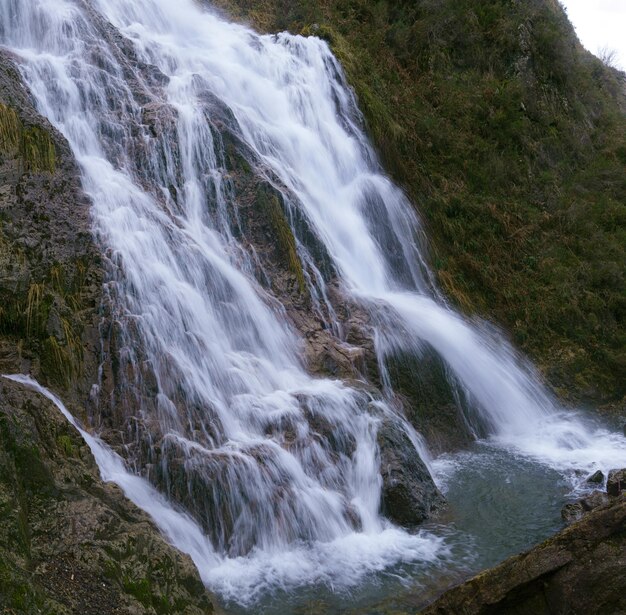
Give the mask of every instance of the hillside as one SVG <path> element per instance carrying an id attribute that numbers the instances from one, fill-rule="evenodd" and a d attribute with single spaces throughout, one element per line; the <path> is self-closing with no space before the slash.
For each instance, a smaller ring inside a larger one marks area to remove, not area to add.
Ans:
<path id="1" fill-rule="evenodd" d="M 387 171 L 404 187 L 421 214 L 430 240 L 431 260 L 442 288 L 462 311 L 491 320 L 508 330 L 515 341 L 538 365 L 561 396 L 615 407 L 626 394 L 623 374 L 626 369 L 626 181 L 623 170 L 626 161 L 624 75 L 610 69 L 581 47 L 562 7 L 553 0 L 514 1 L 422 0 L 418 2 L 351 0 L 323 1 L 219 0 L 213 4 L 265 31 L 287 30 L 325 37 L 342 62 Z"/>

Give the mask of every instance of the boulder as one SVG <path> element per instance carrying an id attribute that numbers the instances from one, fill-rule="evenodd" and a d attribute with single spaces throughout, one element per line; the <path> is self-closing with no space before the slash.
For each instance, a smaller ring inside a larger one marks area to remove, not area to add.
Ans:
<path id="1" fill-rule="evenodd" d="M 626 469 L 622 469 L 618 470 L 613 470 L 609 471 L 607 482 L 607 492 L 609 496 L 618 497 L 622 492 L 626 491 Z"/>
<path id="2" fill-rule="evenodd" d="M 608 506 L 599 508 L 589 513 L 581 520 L 540 545 L 523 554 L 512 557 L 501 564 L 444 593 L 440 598 L 422 611 L 423 615 L 440 615 L 458 613 L 465 615 L 520 615 L 524 614 L 543 615 L 565 614 L 572 615 L 600 615 L 626 613 L 626 496 L 622 495 Z"/>
<path id="3" fill-rule="evenodd" d="M 597 484 L 602 484 L 604 481 L 605 477 L 602 471 L 598 470 L 592 474 L 588 477 L 586 482 L 588 483 Z"/>
<path id="4" fill-rule="evenodd" d="M 385 418 L 379 429 L 378 436 L 382 482 L 381 510 L 386 517 L 399 525 L 410 528 L 420 524 L 442 507 L 445 501 L 435 484 L 425 464 L 417 452 L 400 421 L 392 418 Z"/>

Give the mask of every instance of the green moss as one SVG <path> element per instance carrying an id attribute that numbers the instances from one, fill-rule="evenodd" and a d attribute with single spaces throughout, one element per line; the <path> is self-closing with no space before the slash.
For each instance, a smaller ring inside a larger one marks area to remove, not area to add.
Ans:
<path id="1" fill-rule="evenodd" d="M 20 147 L 20 153 L 26 171 L 35 172 L 39 172 L 46 171 L 52 173 L 56 167 L 56 153 L 54 144 L 48 132 L 38 127 L 23 129 Z"/>
<path id="2" fill-rule="evenodd" d="M 124 590 L 129 594 L 136 598 L 140 603 L 146 607 L 151 607 L 153 602 L 152 597 L 151 585 L 149 579 L 141 579 L 137 580 L 133 579 L 127 579 L 124 583 Z"/>
<path id="3" fill-rule="evenodd" d="M 65 387 L 70 385 L 74 372 L 74 360 L 68 348 L 60 343 L 54 336 L 50 336 L 43 342 L 40 355 L 42 371 L 55 383 Z"/>
<path id="4" fill-rule="evenodd" d="M 0 103 L 0 149 L 6 152 L 18 149 L 21 139 L 22 124 L 14 110 Z"/>
<path id="5" fill-rule="evenodd" d="M 66 435 L 62 435 L 57 437 L 56 441 L 58 447 L 64 456 L 68 457 L 72 457 L 76 456 L 77 452 L 76 448 L 73 443 L 72 439 Z"/>
<path id="6" fill-rule="evenodd" d="M 275 193 L 268 194 L 266 190 L 262 188 L 257 192 L 257 202 L 264 213 L 269 224 L 275 233 L 278 248 L 285 259 L 289 270 L 295 275 L 298 289 L 300 293 L 304 293 L 306 289 L 306 282 L 300 259 L 297 252 L 296 240 L 283 208 L 280 203 L 279 198 Z"/>
<path id="7" fill-rule="evenodd" d="M 54 172 L 56 165 L 56 150 L 49 132 L 39 127 L 25 127 L 14 110 L 0 103 L 0 150 L 6 153 L 13 153 L 18 155 L 25 172 Z"/>
<path id="8" fill-rule="evenodd" d="M 188 604 L 185 600 L 181 600 L 174 610 L 167 597 L 154 590 L 153 584 L 149 578 L 135 579 L 127 578 L 123 584 L 124 589 L 128 594 L 132 596 L 145 607 L 154 609 L 158 615 L 167 615 L 172 612 L 183 612 Z"/>

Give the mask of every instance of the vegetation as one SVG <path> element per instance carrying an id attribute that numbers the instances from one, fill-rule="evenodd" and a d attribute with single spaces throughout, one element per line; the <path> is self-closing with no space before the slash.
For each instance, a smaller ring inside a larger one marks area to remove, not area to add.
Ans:
<path id="1" fill-rule="evenodd" d="M 0 103 L 0 153 L 4 154 L 17 152 L 23 171 L 38 172 L 46 171 L 54 172 L 56 165 L 56 153 L 54 144 L 48 132 L 39 126 L 26 127 L 13 109 Z"/>
<path id="2" fill-rule="evenodd" d="M 275 232 L 276 236 L 277 246 L 288 266 L 289 270 L 295 277 L 299 293 L 304 293 L 306 288 L 306 284 L 301 262 L 297 252 L 296 240 L 292 231 L 284 210 L 276 193 L 271 193 L 263 186 L 258 190 L 257 197 L 257 202 L 264 213 L 270 225 Z"/>
<path id="3" fill-rule="evenodd" d="M 26 292 L 17 292 L 6 296 L 4 305 L 0 307 L 0 335 L 16 337 L 21 341 L 21 346 L 38 353 L 41 365 L 50 381 L 64 388 L 70 387 L 72 379 L 82 376 L 82 365 L 83 351 L 81 339 L 77 331 L 77 317 L 75 313 L 81 305 L 81 283 L 85 265 L 78 264 L 74 283 L 61 285 L 59 276 L 61 269 L 59 265 L 53 265 L 47 282 L 31 283 Z M 0 256 L 2 253 L 2 246 L 0 242 Z"/>
<path id="4" fill-rule="evenodd" d="M 446 294 L 466 313 L 487 317 L 506 326 L 520 346 L 536 360 L 559 392 L 598 402 L 617 402 L 626 395 L 626 274 L 626 178 L 623 171 L 626 160 L 624 76 L 582 49 L 562 7 L 554 0 L 316 0 L 217 0 L 214 4 L 266 31 L 282 29 L 325 37 L 344 65 L 386 169 L 407 191 L 423 217 L 431 242 L 431 260 Z"/>

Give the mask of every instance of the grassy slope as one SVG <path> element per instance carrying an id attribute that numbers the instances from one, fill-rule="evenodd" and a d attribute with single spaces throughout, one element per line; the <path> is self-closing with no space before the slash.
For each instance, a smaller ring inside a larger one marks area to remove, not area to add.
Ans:
<path id="1" fill-rule="evenodd" d="M 598 402 L 618 402 L 626 393 L 626 272 L 626 141 L 624 83 L 619 76 L 581 48 L 563 10 L 555 0 L 215 0 L 216 5 L 266 31 L 283 29 L 326 37 L 344 65 L 387 170 L 403 185 L 420 210 L 431 240 L 432 261 L 442 287 L 462 310 L 498 321 L 511 331 L 515 341 L 540 364 L 550 381 L 562 394 Z"/>

